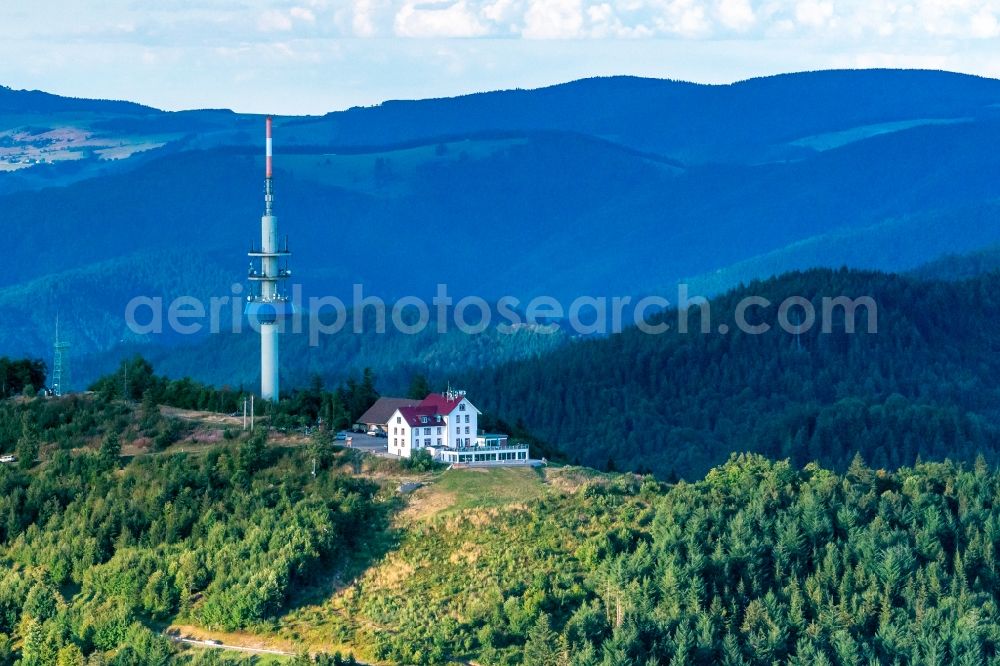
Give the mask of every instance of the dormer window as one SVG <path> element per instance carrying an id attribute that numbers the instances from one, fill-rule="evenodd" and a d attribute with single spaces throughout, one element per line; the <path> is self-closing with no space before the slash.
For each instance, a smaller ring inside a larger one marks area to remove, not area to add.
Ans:
<path id="1" fill-rule="evenodd" d="M 426 416 L 421 416 L 421 423 L 425 424 L 428 423 L 428 417 Z"/>

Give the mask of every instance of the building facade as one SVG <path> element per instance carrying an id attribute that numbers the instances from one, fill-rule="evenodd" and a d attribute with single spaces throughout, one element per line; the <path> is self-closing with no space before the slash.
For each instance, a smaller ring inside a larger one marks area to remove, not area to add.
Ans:
<path id="1" fill-rule="evenodd" d="M 426 449 L 435 460 L 446 463 L 463 464 L 527 464 L 529 457 L 528 446 L 510 443 L 506 434 L 480 434 L 478 427 L 479 411 L 468 399 L 463 391 L 449 391 L 443 394 L 431 394 L 417 404 L 396 408 L 386 424 L 389 453 L 406 458 L 412 457 L 417 450 Z"/>

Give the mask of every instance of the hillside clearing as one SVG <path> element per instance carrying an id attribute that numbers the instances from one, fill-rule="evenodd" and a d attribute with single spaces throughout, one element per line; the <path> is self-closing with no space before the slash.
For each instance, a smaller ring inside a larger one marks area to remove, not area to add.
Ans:
<path id="1" fill-rule="evenodd" d="M 500 468 L 479 468 L 453 469 L 445 472 L 434 482 L 414 492 L 407 507 L 399 516 L 403 523 L 424 520 L 443 515 L 452 515 L 471 509 L 495 508 L 515 504 L 521 504 L 541 497 L 547 492 L 542 478 L 534 468 L 524 467 L 504 467 Z"/>

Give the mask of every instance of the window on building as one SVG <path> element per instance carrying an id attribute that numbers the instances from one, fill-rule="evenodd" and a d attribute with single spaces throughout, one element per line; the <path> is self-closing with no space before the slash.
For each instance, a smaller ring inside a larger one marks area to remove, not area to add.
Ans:
<path id="1" fill-rule="evenodd" d="M 424 441 L 424 445 L 428 448 L 431 444 L 431 440 L 430 438 L 426 438 Z"/>
<path id="2" fill-rule="evenodd" d="M 438 446 L 442 446 L 442 438 L 438 437 L 440 438 L 437 438 L 437 444 Z"/>
<path id="3" fill-rule="evenodd" d="M 442 429 L 441 427 L 437 427 L 437 433 L 435 433 L 439 435 L 442 434 Z"/>
<path id="4" fill-rule="evenodd" d="M 459 405 L 459 410 L 461 411 L 465 411 L 466 407 L 465 403 L 463 403 Z"/>
<path id="5" fill-rule="evenodd" d="M 470 418 L 468 414 L 466 414 L 465 417 L 465 423 L 469 423 L 470 422 Z"/>
<path id="6" fill-rule="evenodd" d="M 456 434 L 460 434 L 461 432 L 461 428 L 460 426 L 456 426 Z"/>
<path id="7" fill-rule="evenodd" d="M 401 423 L 401 419 L 402 420 L 400 416 L 397 416 L 396 418 L 396 422 L 399 423 Z"/>
<path id="8" fill-rule="evenodd" d="M 471 427 L 467 426 L 465 428 L 465 434 L 469 434 L 470 432 L 470 428 Z"/>
<path id="9" fill-rule="evenodd" d="M 427 427 L 429 428 L 424 428 L 424 434 L 427 435 L 431 434 L 431 428 Z"/>

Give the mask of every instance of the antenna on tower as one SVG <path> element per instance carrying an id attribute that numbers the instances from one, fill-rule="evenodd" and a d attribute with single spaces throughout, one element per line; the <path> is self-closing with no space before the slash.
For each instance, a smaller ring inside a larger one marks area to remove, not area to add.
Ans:
<path id="1" fill-rule="evenodd" d="M 54 356 L 52 384 L 51 390 L 55 396 L 61 396 L 68 392 L 70 387 L 69 356 L 70 343 L 64 341 L 60 339 L 59 330 L 59 316 L 57 312 L 56 318 L 55 329 Z"/>
<path id="2" fill-rule="evenodd" d="M 279 397 L 279 329 L 294 310 L 281 286 L 291 275 L 288 265 L 288 240 L 286 236 L 283 250 L 279 245 L 277 218 L 274 214 L 274 201 L 272 155 L 272 119 L 269 115 L 265 120 L 265 160 L 264 213 L 261 220 L 261 244 L 258 250 L 252 241 L 249 254 L 250 264 L 247 277 L 251 284 L 244 313 L 253 318 L 259 326 L 261 342 L 261 396 L 264 400 L 277 401 Z"/>

